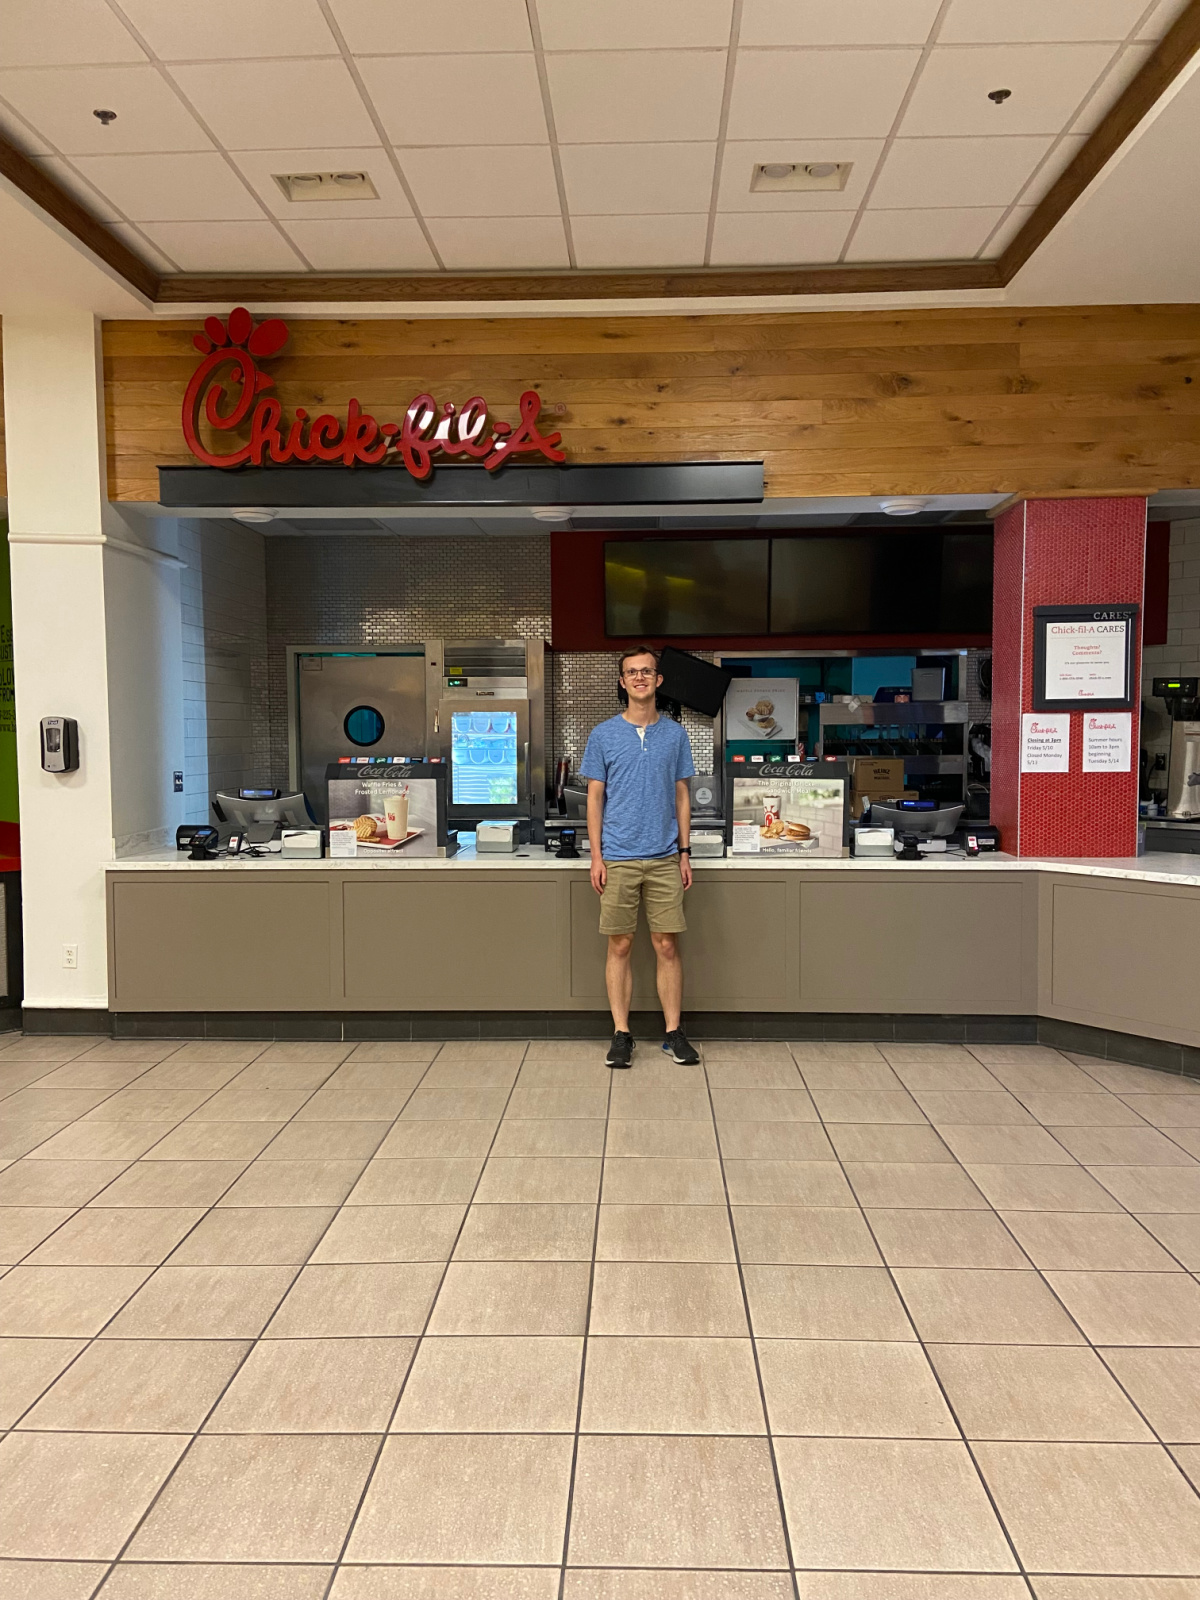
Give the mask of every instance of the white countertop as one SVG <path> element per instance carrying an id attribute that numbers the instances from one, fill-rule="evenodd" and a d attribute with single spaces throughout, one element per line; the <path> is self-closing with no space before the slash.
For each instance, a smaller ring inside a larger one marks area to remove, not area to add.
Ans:
<path id="1" fill-rule="evenodd" d="M 732 856 L 695 860 L 696 874 L 733 870 L 949 872 L 1043 871 L 1200 887 L 1200 855 L 1152 852 L 1141 857 L 1112 859 L 1019 858 L 999 853 L 972 859 L 926 857 L 920 864 L 877 859 Z M 193 864 L 184 852 L 166 848 L 134 853 L 105 864 L 108 872 L 164 871 L 251 873 L 279 871 L 450 871 L 470 869 L 588 871 L 588 856 L 566 863 L 539 847 L 527 846 L 513 855 L 477 855 L 472 844 L 450 859 L 393 856 L 334 859 L 286 859 L 277 854 L 255 858 L 222 859 Z"/>

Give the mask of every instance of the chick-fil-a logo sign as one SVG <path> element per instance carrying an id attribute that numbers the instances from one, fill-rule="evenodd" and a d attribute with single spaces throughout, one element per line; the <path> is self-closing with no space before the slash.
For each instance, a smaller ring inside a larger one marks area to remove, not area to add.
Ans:
<path id="1" fill-rule="evenodd" d="M 307 462 L 378 465 L 394 454 L 415 479 L 428 479 L 436 456 L 469 458 L 494 471 L 515 455 L 537 453 L 556 463 L 565 460 L 560 433 L 541 434 L 538 424 L 542 398 L 531 389 L 520 396 L 520 422 L 489 421 L 487 401 L 476 395 L 459 408 L 423 392 L 411 401 L 401 423 L 379 422 L 351 398 L 344 419 L 326 413 L 311 419 L 305 409 L 297 407 L 290 425 L 285 425 L 280 400 L 269 392 L 275 382 L 257 363 L 278 353 L 289 338 L 286 323 L 274 317 L 256 325 L 249 311 L 239 306 L 224 321 L 210 316 L 193 341 L 203 357 L 187 385 L 182 408 L 182 429 L 190 452 L 207 465 L 223 468 L 272 463 Z M 234 431 L 249 421 L 249 439 L 237 448 L 222 453 L 208 448 L 200 434 L 201 418 L 216 432 Z"/>

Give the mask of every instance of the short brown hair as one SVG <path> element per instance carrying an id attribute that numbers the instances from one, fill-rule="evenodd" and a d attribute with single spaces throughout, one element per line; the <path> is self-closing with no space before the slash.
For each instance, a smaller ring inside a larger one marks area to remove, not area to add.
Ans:
<path id="1" fill-rule="evenodd" d="M 619 676 L 623 675 L 624 664 L 629 659 L 642 655 L 649 654 L 653 659 L 657 668 L 660 662 L 660 652 L 647 645 L 628 648 L 620 654 L 618 665 L 618 672 Z"/>

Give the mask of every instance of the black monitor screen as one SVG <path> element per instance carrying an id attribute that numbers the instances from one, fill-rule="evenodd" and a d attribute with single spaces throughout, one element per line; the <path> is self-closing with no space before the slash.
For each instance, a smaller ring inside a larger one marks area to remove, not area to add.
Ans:
<path id="1" fill-rule="evenodd" d="M 768 540 L 687 539 L 610 542 L 605 545 L 606 634 L 613 638 L 758 635 L 768 633 Z"/>

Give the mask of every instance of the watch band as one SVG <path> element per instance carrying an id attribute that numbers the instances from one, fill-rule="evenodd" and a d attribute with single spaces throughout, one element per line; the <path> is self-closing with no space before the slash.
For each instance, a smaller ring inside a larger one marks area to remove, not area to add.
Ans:
<path id="1" fill-rule="evenodd" d="M 690 857 L 691 851 L 691 846 L 678 846 L 678 854 L 688 854 Z"/>

